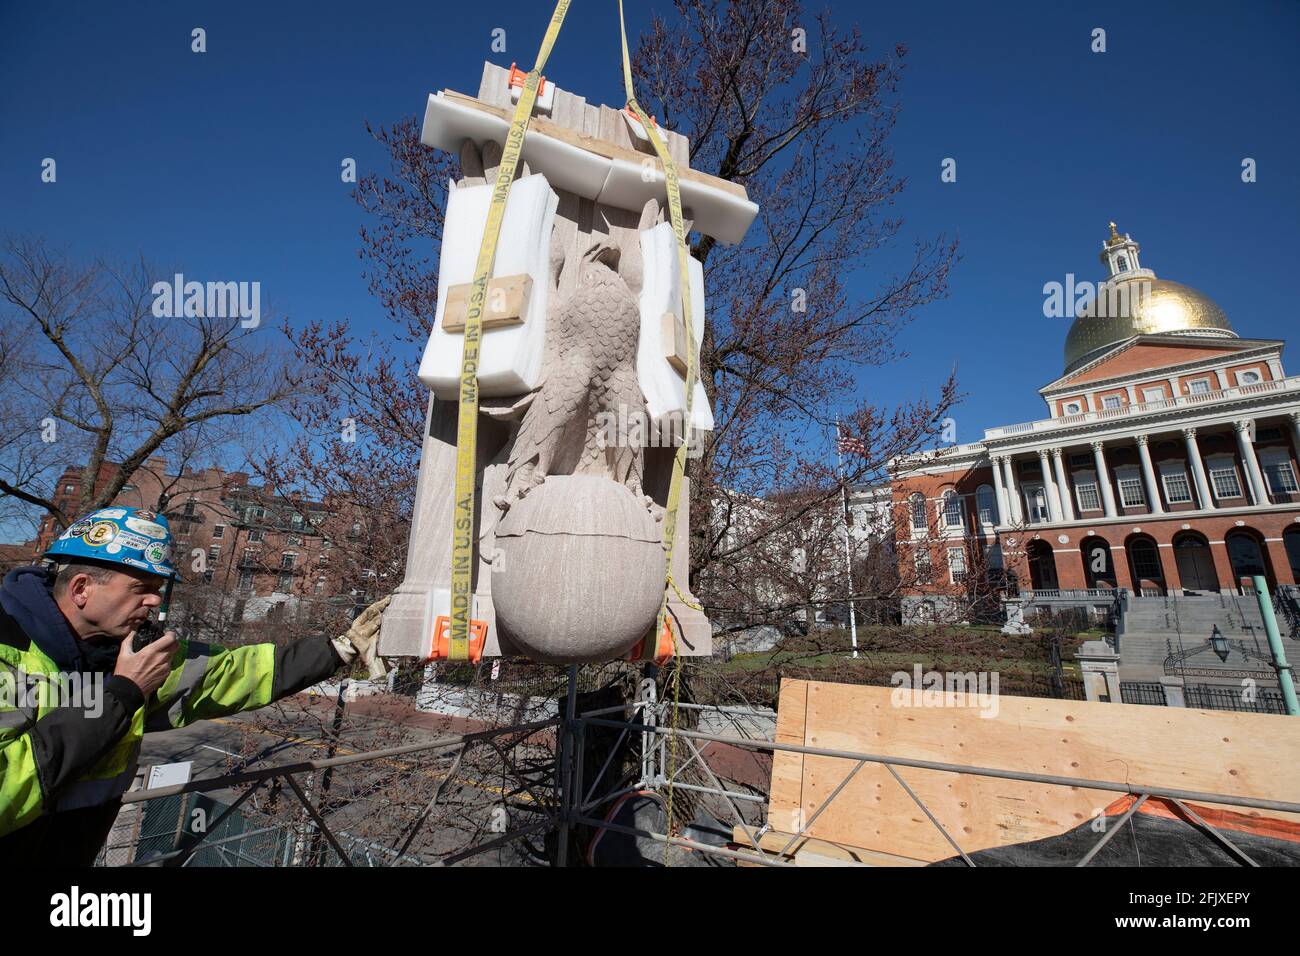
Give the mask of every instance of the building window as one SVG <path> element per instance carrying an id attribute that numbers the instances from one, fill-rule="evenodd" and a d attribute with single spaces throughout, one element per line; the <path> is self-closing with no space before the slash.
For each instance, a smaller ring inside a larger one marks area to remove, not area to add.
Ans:
<path id="1" fill-rule="evenodd" d="M 281 569 L 291 569 L 295 566 L 297 555 L 295 552 L 286 552 L 282 554 L 281 563 Z"/>
<path id="2" fill-rule="evenodd" d="M 1064 410 L 1065 415 L 1073 415 L 1082 413 L 1082 407 L 1081 403 L 1077 401 L 1065 403 Z"/>
<path id="3" fill-rule="evenodd" d="M 1139 539 L 1132 543 L 1128 550 L 1133 562 L 1133 570 L 1139 579 L 1163 580 L 1163 575 L 1156 546 L 1151 540 Z"/>
<path id="4" fill-rule="evenodd" d="M 212 584 L 214 579 L 214 569 L 209 568 L 203 572 L 203 580 L 205 584 Z"/>
<path id="5" fill-rule="evenodd" d="M 1256 370 L 1244 370 L 1236 373 L 1236 381 L 1239 386 L 1246 385 L 1257 384 L 1262 380 L 1260 372 Z"/>
<path id="6" fill-rule="evenodd" d="M 240 573 L 238 586 L 239 590 L 247 591 L 251 589 L 253 585 L 254 575 L 252 571 L 243 571 Z"/>
<path id="7" fill-rule="evenodd" d="M 1111 395 L 1102 397 L 1102 406 L 1103 410 L 1115 410 L 1122 408 L 1122 401 L 1121 396 L 1115 395 Z"/>
<path id="8" fill-rule="evenodd" d="M 1140 476 L 1135 472 L 1117 472 L 1117 482 L 1120 493 L 1121 502 L 1124 507 L 1139 507 L 1145 505 L 1145 499 Z"/>
<path id="9" fill-rule="evenodd" d="M 182 515 L 186 517 L 193 517 L 195 514 L 195 502 L 191 498 L 184 503 L 182 511 Z"/>
<path id="10" fill-rule="evenodd" d="M 281 573 L 278 578 L 276 590 L 282 593 L 291 593 L 292 589 L 292 575 L 288 573 Z"/>
<path id="11" fill-rule="evenodd" d="M 1075 488 L 1077 504 L 1080 511 L 1101 510 L 1097 484 L 1093 481 L 1088 481 L 1076 481 Z"/>
<path id="12" fill-rule="evenodd" d="M 921 493 L 915 493 L 909 498 L 911 527 L 913 532 L 925 532 L 927 525 L 925 498 Z"/>
<path id="13" fill-rule="evenodd" d="M 221 524 L 217 524 L 213 526 L 212 534 L 212 538 L 219 539 L 224 537 L 225 526 Z"/>
<path id="14" fill-rule="evenodd" d="M 917 582 L 922 584 L 926 584 L 930 582 L 932 571 L 931 557 L 927 549 L 920 549 L 915 552 L 914 559 L 916 572 Z"/>
<path id="15" fill-rule="evenodd" d="M 1044 487 L 1040 485 L 1026 486 L 1025 491 L 1029 513 L 1029 520 L 1037 523 L 1048 522 L 1049 516 L 1046 493 Z"/>
<path id="16" fill-rule="evenodd" d="M 241 564 L 246 565 L 255 564 L 257 560 L 257 552 L 255 549 L 245 548 L 242 553 Z"/>
<path id="17" fill-rule="evenodd" d="M 68 484 L 64 486 L 64 494 L 69 495 L 74 494 L 76 489 L 75 486 L 76 485 Z"/>
<path id="18" fill-rule="evenodd" d="M 264 531 L 261 529 L 250 529 L 248 536 L 248 541 L 256 543 L 264 541 Z"/>
<path id="19" fill-rule="evenodd" d="M 1181 463 L 1174 466 L 1162 466 L 1162 481 L 1166 498 L 1169 503 L 1189 503 L 1193 500 L 1186 473 Z"/>
<path id="20" fill-rule="evenodd" d="M 1216 500 L 1242 497 L 1241 487 L 1237 477 L 1235 466 L 1230 459 L 1221 459 L 1218 464 L 1210 461 L 1209 468 L 1209 473 L 1211 484 Z"/>
<path id="21" fill-rule="evenodd" d="M 963 527 L 962 506 L 961 499 L 956 492 L 950 489 L 943 494 L 943 510 L 945 526 L 949 528 L 959 528 Z"/>
<path id="22" fill-rule="evenodd" d="M 362 525 L 360 521 L 354 521 L 351 526 L 349 537 L 356 538 L 360 536 L 362 528 Z"/>
<path id="23" fill-rule="evenodd" d="M 1291 494 L 1298 492 L 1296 477 L 1290 460 L 1284 448 L 1265 448 L 1258 450 L 1258 458 L 1270 493 L 1274 495 Z"/>
<path id="24" fill-rule="evenodd" d="M 948 551 L 948 562 L 951 582 L 955 584 L 963 583 L 966 578 L 966 565 L 964 548 L 950 548 Z"/>
<path id="25" fill-rule="evenodd" d="M 208 550 L 208 559 L 210 563 L 215 564 L 218 562 L 220 555 L 220 545 L 211 545 Z"/>
<path id="26" fill-rule="evenodd" d="M 121 491 L 124 492 L 128 492 L 137 490 L 137 486 L 131 483 L 123 484 Z"/>
<path id="27" fill-rule="evenodd" d="M 1165 400 L 1165 392 L 1163 388 L 1157 387 L 1152 388 L 1143 388 L 1143 399 L 1145 403 L 1162 402 Z"/>
<path id="28" fill-rule="evenodd" d="M 1211 393 L 1210 380 L 1207 378 L 1203 379 L 1199 379 L 1188 382 L 1188 393 L 1191 395 L 1205 395 Z"/>
<path id="29" fill-rule="evenodd" d="M 992 525 L 997 522 L 998 516 L 996 509 L 996 499 L 994 489 L 987 485 L 982 485 L 977 489 L 976 500 L 979 520 L 982 525 Z"/>
<path id="30" fill-rule="evenodd" d="M 295 512 L 291 517 L 290 524 L 293 529 L 301 529 L 303 526 L 303 517 L 301 513 Z"/>
<path id="31" fill-rule="evenodd" d="M 286 544 L 292 547 L 301 546 L 303 540 L 301 536 L 295 535 L 287 535 Z"/>
<path id="32" fill-rule="evenodd" d="M 324 590 L 325 584 L 324 578 L 316 580 L 314 587 L 315 594 L 322 594 Z"/>
<path id="33" fill-rule="evenodd" d="M 1117 259 L 1117 272 L 1124 272 L 1128 270 L 1128 265 L 1126 257 L 1120 255 Z"/>

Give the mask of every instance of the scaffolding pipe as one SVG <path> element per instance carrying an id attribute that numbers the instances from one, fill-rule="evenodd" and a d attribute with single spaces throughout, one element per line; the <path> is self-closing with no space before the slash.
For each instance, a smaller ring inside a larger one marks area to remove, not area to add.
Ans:
<path id="1" fill-rule="evenodd" d="M 1206 792 L 1192 791 L 1072 777 L 1030 773 L 889 756 L 737 738 L 728 738 L 686 730 L 655 727 L 646 729 L 652 733 L 667 735 L 673 733 L 686 737 L 749 749 L 793 752 L 808 755 L 832 757 L 855 761 L 863 760 L 880 764 L 967 774 L 1137 795 L 1148 795 L 1294 813 L 1300 813 L 1300 803 L 1252 798 Z M 622 723 L 594 718 L 590 723 L 601 726 L 622 727 Z"/>

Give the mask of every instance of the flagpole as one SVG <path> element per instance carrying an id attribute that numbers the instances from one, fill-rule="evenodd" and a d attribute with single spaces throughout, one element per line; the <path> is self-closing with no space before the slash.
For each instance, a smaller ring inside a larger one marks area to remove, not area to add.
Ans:
<path id="1" fill-rule="evenodd" d="M 843 464 L 840 443 L 841 434 L 840 423 L 837 416 L 836 428 L 837 475 L 841 485 L 843 514 L 842 519 L 846 560 L 846 573 L 848 581 L 848 605 L 850 617 L 850 630 L 853 659 L 858 658 L 858 645 L 854 603 L 853 599 L 852 556 L 850 539 L 847 488 L 843 475 Z"/>

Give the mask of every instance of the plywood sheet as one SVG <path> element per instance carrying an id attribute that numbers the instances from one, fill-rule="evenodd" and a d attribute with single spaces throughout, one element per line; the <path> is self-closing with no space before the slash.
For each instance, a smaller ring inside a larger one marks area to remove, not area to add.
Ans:
<path id="1" fill-rule="evenodd" d="M 1033 698 L 997 697 L 997 708 L 959 707 L 954 694 L 941 695 L 947 706 L 895 706 L 895 688 L 783 680 L 777 725 L 777 742 L 964 765 L 1300 802 L 1300 723 L 1289 717 Z M 966 852 L 1057 835 L 1089 820 L 1118 797 L 1114 792 L 1048 785 L 913 768 L 898 768 L 899 774 Z M 812 839 L 932 862 L 956 852 L 883 765 L 867 763 L 806 830 Z M 854 766 L 853 760 L 786 753 L 775 755 L 769 810 L 771 826 L 792 833 L 812 817 Z"/>

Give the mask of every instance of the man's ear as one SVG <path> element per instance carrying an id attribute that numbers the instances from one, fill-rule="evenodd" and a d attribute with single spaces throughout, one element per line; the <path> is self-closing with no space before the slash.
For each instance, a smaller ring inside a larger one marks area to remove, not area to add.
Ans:
<path id="1" fill-rule="evenodd" d="M 89 574 L 80 573 L 74 576 L 69 583 L 68 592 L 75 606 L 80 609 L 84 609 L 88 601 L 88 588 L 93 580 Z"/>

